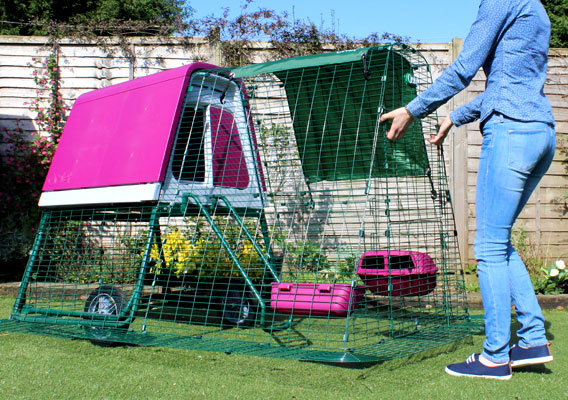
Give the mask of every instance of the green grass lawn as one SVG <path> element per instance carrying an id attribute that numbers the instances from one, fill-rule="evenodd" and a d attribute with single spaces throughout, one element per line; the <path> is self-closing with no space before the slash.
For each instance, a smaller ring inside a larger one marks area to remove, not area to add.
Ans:
<path id="1" fill-rule="evenodd" d="M 162 348 L 129 346 L 106 348 L 94 346 L 88 341 L 59 339 L 24 334 L 0 333 L 0 399 L 281 399 L 548 399 L 568 399 L 568 310 L 545 311 L 555 361 L 545 366 L 527 367 L 516 370 L 512 380 L 507 382 L 452 377 L 444 373 L 444 367 L 449 363 L 463 361 L 468 355 L 481 349 L 483 336 L 475 336 L 440 352 L 387 362 L 364 369 L 350 369 L 326 365 L 278 359 L 253 357 L 241 355 Z M 14 298 L 0 296 L 0 318 L 8 317 Z"/>

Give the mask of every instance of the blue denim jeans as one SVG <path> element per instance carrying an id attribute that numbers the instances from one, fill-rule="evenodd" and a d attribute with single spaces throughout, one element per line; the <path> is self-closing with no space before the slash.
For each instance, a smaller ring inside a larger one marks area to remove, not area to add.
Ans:
<path id="1" fill-rule="evenodd" d="M 489 360 L 498 363 L 509 362 L 511 299 L 515 307 L 516 316 L 521 326 L 517 333 L 522 347 L 538 346 L 547 343 L 544 326 L 544 318 L 536 297 L 525 265 L 511 244 L 511 233 L 513 224 L 551 163 L 555 152 L 555 134 L 553 126 L 538 122 L 523 122 L 511 120 L 499 114 L 493 114 L 483 126 L 483 141 L 477 180 L 476 201 L 476 232 L 474 246 L 478 267 L 479 280 L 485 315 L 485 338 L 483 356 Z"/>

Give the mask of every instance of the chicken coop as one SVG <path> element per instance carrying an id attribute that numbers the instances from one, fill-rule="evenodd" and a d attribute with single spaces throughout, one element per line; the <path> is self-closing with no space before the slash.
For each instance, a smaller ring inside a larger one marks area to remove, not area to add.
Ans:
<path id="1" fill-rule="evenodd" d="M 415 122 L 400 142 L 386 139 L 387 124 L 378 122 L 381 114 L 404 105 L 432 83 L 429 65 L 421 54 L 409 46 L 396 44 L 293 58 L 234 68 L 222 68 L 203 63 L 195 63 L 80 95 L 72 109 L 40 196 L 41 222 L 10 319 L 0 322 L 0 330 L 88 339 L 99 345 L 130 344 L 165 346 L 334 363 L 372 363 L 402 357 L 451 343 L 474 331 L 465 299 L 465 288 L 442 149 L 425 142 L 436 129 L 436 115 Z"/>

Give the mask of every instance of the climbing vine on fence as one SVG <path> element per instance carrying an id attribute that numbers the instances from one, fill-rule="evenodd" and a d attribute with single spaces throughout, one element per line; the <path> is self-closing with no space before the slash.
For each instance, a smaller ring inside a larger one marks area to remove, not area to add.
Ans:
<path id="1" fill-rule="evenodd" d="M 36 122 L 38 125 L 40 133 L 36 135 L 36 146 L 43 145 L 45 154 L 45 162 L 49 163 L 63 130 L 63 123 L 69 108 L 64 102 L 60 89 L 60 80 L 57 51 L 56 49 L 44 58 L 35 58 L 27 65 L 34 69 L 32 72 L 36 86 L 36 97 L 29 104 L 30 109 L 36 113 Z M 40 135 L 42 131 L 48 135 Z"/>
<path id="2" fill-rule="evenodd" d="M 16 121 L 16 127 L 12 129 L 2 128 L 2 138 L 3 150 L 0 168 L 0 222 L 0 261 L 4 261 L 24 258 L 31 247 L 39 217 L 39 211 L 37 205 L 42 185 L 63 129 L 63 124 L 69 109 L 65 103 L 60 92 L 60 86 L 57 47 L 46 57 L 33 59 L 28 65 L 32 70 L 36 87 L 35 98 L 27 104 L 30 110 L 34 112 L 38 129 L 32 134 L 24 129 L 22 121 Z"/>
<path id="3" fill-rule="evenodd" d="M 239 66 L 254 62 L 255 41 L 268 41 L 272 47 L 270 58 L 277 59 L 306 55 L 330 51 L 338 51 L 368 46 L 379 43 L 390 42 L 408 42 L 410 38 L 388 33 L 373 33 L 364 38 L 357 38 L 338 33 L 332 28 L 318 27 L 313 22 L 295 19 L 286 12 L 279 13 L 269 9 L 263 8 L 251 9 L 254 0 L 246 0 L 234 18 L 229 7 L 225 8 L 223 13 L 217 16 L 213 15 L 198 20 L 194 20 L 191 29 L 192 33 L 204 35 L 209 38 L 211 42 L 218 43 L 226 66 Z"/>

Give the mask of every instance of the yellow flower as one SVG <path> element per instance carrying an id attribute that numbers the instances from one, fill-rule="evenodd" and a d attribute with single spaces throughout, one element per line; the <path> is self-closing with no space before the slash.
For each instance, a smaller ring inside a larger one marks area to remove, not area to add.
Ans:
<path id="1" fill-rule="evenodd" d="M 192 259 L 194 246 L 192 246 L 188 239 L 176 228 L 165 235 L 165 239 L 161 247 L 161 255 L 160 252 L 160 248 L 156 243 L 151 247 L 150 257 L 158 263 L 157 273 L 161 273 L 161 259 L 163 259 L 166 268 L 171 268 L 175 274 L 179 275 L 187 273 L 196 265 L 190 262 Z"/>
<path id="2" fill-rule="evenodd" d="M 149 255 L 156 263 L 157 272 L 161 273 L 161 268 L 165 267 L 178 276 L 196 271 L 200 276 L 231 276 L 240 277 L 241 273 L 225 248 L 217 238 L 212 235 L 199 237 L 192 243 L 189 234 L 173 226 L 164 236 L 163 245 L 153 244 Z M 250 278 L 257 279 L 263 277 L 264 266 L 260 257 L 251 242 L 246 240 L 235 243 L 228 242 L 242 267 Z"/>

